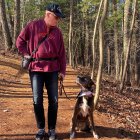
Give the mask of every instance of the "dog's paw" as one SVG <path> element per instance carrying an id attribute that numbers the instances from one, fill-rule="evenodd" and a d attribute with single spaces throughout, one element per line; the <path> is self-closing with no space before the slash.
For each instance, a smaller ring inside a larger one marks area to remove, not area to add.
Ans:
<path id="1" fill-rule="evenodd" d="M 99 139 L 99 138 L 98 134 L 94 131 L 92 131 L 93 136 L 95 139 Z"/>
<path id="2" fill-rule="evenodd" d="M 70 139 L 73 139 L 75 136 L 75 132 L 71 132 L 70 135 Z"/>
<path id="3" fill-rule="evenodd" d="M 97 134 L 95 135 L 94 136 L 95 139 L 99 139 L 99 137 Z"/>
<path id="4" fill-rule="evenodd" d="M 99 138 L 98 134 L 94 133 L 93 132 L 93 136 L 95 139 L 99 139 Z"/>

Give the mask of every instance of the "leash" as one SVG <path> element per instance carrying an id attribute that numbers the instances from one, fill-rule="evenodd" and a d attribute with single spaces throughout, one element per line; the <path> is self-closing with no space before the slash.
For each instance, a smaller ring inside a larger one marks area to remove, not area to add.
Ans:
<path id="1" fill-rule="evenodd" d="M 71 100 L 67 95 L 64 88 L 63 82 L 64 81 L 60 80 L 60 88 L 59 89 L 60 95 L 62 95 L 62 91 L 63 91 L 67 99 Z"/>
<path id="2" fill-rule="evenodd" d="M 62 91 L 63 91 L 67 99 L 71 100 L 67 95 L 64 88 L 63 82 L 64 81 L 60 80 L 60 84 L 59 91 L 60 96 L 62 96 Z M 91 92 L 87 91 L 89 92 L 83 92 L 83 93 L 82 95 L 82 91 L 80 92 L 79 93 L 76 98 L 76 99 L 85 95 L 90 96 L 92 95 L 93 96 L 92 92 L 90 91 Z"/>

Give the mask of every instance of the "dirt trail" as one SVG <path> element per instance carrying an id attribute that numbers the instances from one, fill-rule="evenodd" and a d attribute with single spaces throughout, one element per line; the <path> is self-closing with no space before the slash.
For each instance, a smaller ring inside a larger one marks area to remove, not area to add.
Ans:
<path id="1" fill-rule="evenodd" d="M 32 98 L 32 93 L 30 88 L 30 84 L 29 80 L 28 73 L 23 74 L 20 78 L 15 77 L 20 67 L 20 59 L 12 56 L 7 56 L 1 55 L 0 58 L 0 140 L 34 140 L 34 137 L 37 130 L 33 111 Z M 114 120 L 110 121 L 110 117 L 100 111 L 94 111 L 94 120 L 97 127 L 97 131 L 99 135 L 101 140 L 131 140 L 131 138 L 127 136 L 121 134 L 119 127 L 120 125 Z M 57 132 L 59 140 L 68 140 L 69 138 L 70 123 L 72 115 L 75 102 L 75 98 L 71 98 L 69 101 L 64 95 L 59 97 L 59 106 L 57 126 Z M 69 97 L 75 97 L 79 91 L 79 87 L 75 83 L 77 72 L 73 70 L 70 66 L 67 66 L 67 71 L 64 83 L 65 89 Z M 91 134 L 84 133 L 78 132 L 76 136 L 75 140 L 89 140 L 94 139 Z M 45 98 L 44 103 L 45 109 L 47 115 L 47 101 L 46 90 L 44 93 Z M 46 131 L 47 129 L 47 119 L 46 121 Z"/>

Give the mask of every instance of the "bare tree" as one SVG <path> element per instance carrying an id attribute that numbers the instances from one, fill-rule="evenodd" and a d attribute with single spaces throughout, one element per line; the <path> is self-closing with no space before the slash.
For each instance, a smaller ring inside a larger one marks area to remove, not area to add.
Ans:
<path id="1" fill-rule="evenodd" d="M 123 60 L 124 62 L 127 54 L 127 46 L 129 38 L 129 24 L 130 26 L 129 20 L 130 6 L 131 3 L 130 0 L 126 0 L 125 2 L 124 11 L 124 29 L 123 42 L 124 46 L 123 44 L 123 55 L 124 53 L 123 58 L 124 56 Z M 126 74 L 125 78 L 126 84 L 131 85 L 130 78 L 130 63 L 126 64 L 129 65 L 127 67 Z M 127 59 L 130 59 L 130 55 L 129 58 Z"/>
<path id="2" fill-rule="evenodd" d="M 0 40 L 2 37 L 2 25 L 1 18 L 1 14 L 0 16 Z"/>
<path id="3" fill-rule="evenodd" d="M 102 76 L 103 59 L 103 54 L 104 44 L 103 40 L 104 34 L 103 36 L 104 24 L 107 13 L 108 5 L 108 0 L 104 0 L 104 4 L 103 13 L 100 21 L 99 28 L 99 52 L 100 56 L 99 63 L 98 72 L 96 82 L 96 90 L 94 100 L 94 108 L 96 108 L 98 102 L 100 91 L 100 87 Z"/>
<path id="4" fill-rule="evenodd" d="M 6 1 L 7 15 L 7 19 L 9 20 L 7 20 L 9 25 L 9 29 L 11 34 L 12 37 L 13 35 L 13 31 L 14 23 L 12 13 L 11 15 L 12 11 L 11 4 L 10 5 L 9 1 Z"/>
<path id="5" fill-rule="evenodd" d="M 128 44 L 126 44 L 127 46 L 125 57 L 125 61 L 124 66 L 122 78 L 120 85 L 120 94 L 123 90 L 124 86 L 124 82 L 127 68 L 128 64 L 128 60 L 130 51 L 131 42 L 132 40 L 133 28 L 135 20 L 136 8 L 137 0 L 134 0 L 134 10 L 132 20 L 130 31 L 128 42 Z"/>
<path id="6" fill-rule="evenodd" d="M 95 39 L 97 30 L 97 26 L 98 24 L 101 11 L 101 8 L 104 0 L 101 0 L 98 12 L 95 23 L 94 28 L 92 42 L 92 50 L 93 58 L 92 71 L 91 77 L 93 80 L 94 73 L 95 67 L 94 69 L 95 61 Z"/>
<path id="7" fill-rule="evenodd" d="M 88 66 L 89 62 L 89 54 L 88 56 L 89 52 L 89 43 L 90 45 L 89 38 L 89 32 L 88 21 L 86 17 L 85 19 L 85 54 L 84 52 L 85 56 L 85 66 Z M 87 18 L 87 15 L 86 16 Z"/>
<path id="8" fill-rule="evenodd" d="M 26 6 L 27 0 L 22 0 L 21 3 L 21 12 L 20 16 L 22 20 L 20 21 L 22 21 L 21 24 L 21 28 L 23 28 L 25 23 L 25 18 Z"/>
<path id="9" fill-rule="evenodd" d="M 118 82 L 119 78 L 119 65 L 120 67 L 119 60 L 119 55 L 118 40 L 118 33 L 117 29 L 118 31 L 117 26 L 118 28 L 117 23 L 116 15 L 117 11 L 117 4 L 116 0 L 113 0 L 113 9 L 115 14 L 114 25 L 114 40 L 115 54 L 115 68 L 116 72 L 115 73 L 115 77 Z"/>
<path id="10" fill-rule="evenodd" d="M 135 38 L 135 79 L 137 86 L 140 86 L 140 42 L 139 38 L 140 32 L 140 27 L 139 29 L 140 25 L 140 16 L 138 6 L 137 4 L 137 14 L 136 18 L 137 16 L 137 21 L 134 23 L 136 23 L 135 26 L 136 26 L 135 35 L 134 40 Z"/>
<path id="11" fill-rule="evenodd" d="M 73 15 L 73 0 L 70 0 L 70 15 L 69 28 L 69 64 L 72 65 L 72 46 L 73 48 L 72 43 L 72 29 Z"/>
<path id="12" fill-rule="evenodd" d="M 20 0 L 15 0 L 15 6 L 14 19 L 14 30 L 13 43 L 12 49 L 15 50 L 16 49 L 15 44 L 15 42 L 20 30 Z"/>
<path id="13" fill-rule="evenodd" d="M 12 45 L 12 40 L 10 34 L 10 30 L 9 29 L 7 20 L 6 15 L 5 4 L 5 0 L 0 0 L 0 9 L 1 19 L 3 34 L 5 42 L 5 49 L 11 49 Z"/>

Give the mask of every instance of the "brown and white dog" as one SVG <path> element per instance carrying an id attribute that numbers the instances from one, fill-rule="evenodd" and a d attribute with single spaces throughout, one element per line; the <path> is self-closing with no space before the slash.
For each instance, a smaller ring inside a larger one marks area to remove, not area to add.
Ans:
<path id="1" fill-rule="evenodd" d="M 99 138 L 95 130 L 93 118 L 93 97 L 94 99 L 93 90 L 93 86 L 95 85 L 94 83 L 89 76 L 77 76 L 76 83 L 81 86 L 81 91 L 79 93 L 77 97 L 77 102 L 76 102 L 73 115 L 72 120 L 71 126 L 70 139 L 72 139 L 76 136 L 75 135 L 76 130 L 86 131 L 87 130 L 91 131 L 94 137 L 98 139 Z"/>

